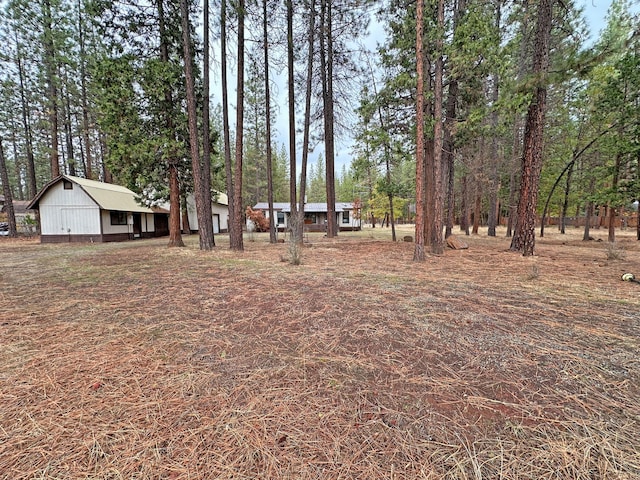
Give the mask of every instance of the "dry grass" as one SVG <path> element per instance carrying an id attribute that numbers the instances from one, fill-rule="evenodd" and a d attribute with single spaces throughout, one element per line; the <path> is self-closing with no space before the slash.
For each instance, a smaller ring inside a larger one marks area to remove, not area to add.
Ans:
<path id="1" fill-rule="evenodd" d="M 622 272 L 640 273 L 640 243 L 623 231 L 618 239 L 627 259 L 607 259 L 606 242 L 580 242 L 580 231 L 563 236 L 551 232 L 538 241 L 537 256 L 529 259 L 508 251 L 508 238 L 468 237 L 469 251 L 451 251 L 420 264 L 412 263 L 413 244 L 382 241 L 390 232 L 376 229 L 330 241 L 313 235 L 298 267 L 279 261 L 287 252 L 288 244 L 269 245 L 259 234 L 242 255 L 228 251 L 225 237 L 213 253 L 198 252 L 196 237 L 187 239 L 187 249 L 166 249 L 164 240 L 102 245 L 41 245 L 33 241 L 0 240 L 2 288 L 0 296 L 0 479 L 640 479 L 640 285 L 619 280 Z"/>

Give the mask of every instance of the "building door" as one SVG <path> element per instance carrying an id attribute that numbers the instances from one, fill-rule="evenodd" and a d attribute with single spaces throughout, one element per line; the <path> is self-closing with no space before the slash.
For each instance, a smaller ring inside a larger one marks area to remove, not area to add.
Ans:
<path id="1" fill-rule="evenodd" d="M 141 214 L 139 213 L 133 213 L 133 237 L 136 238 L 140 238 L 141 236 L 142 227 Z"/>

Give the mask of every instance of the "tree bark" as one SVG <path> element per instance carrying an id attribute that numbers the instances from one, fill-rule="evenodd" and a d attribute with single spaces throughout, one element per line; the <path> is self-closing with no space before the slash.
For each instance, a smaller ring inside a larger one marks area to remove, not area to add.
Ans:
<path id="1" fill-rule="evenodd" d="M 22 181 L 22 172 L 23 172 L 21 163 L 19 160 L 20 157 L 18 153 L 17 138 L 17 130 L 14 119 L 12 117 L 10 120 L 11 124 L 12 142 L 12 146 L 14 162 L 14 169 L 15 177 L 17 180 L 16 184 L 18 199 L 21 200 L 25 200 L 24 195 L 24 191 Z"/>
<path id="2" fill-rule="evenodd" d="M 293 32 L 293 0 L 286 0 L 287 32 L 287 55 L 288 93 L 289 149 L 290 170 L 289 197 L 292 218 L 297 216 L 297 190 L 296 186 L 297 182 L 297 177 L 295 127 L 295 106 L 294 55 Z M 294 242 L 300 243 L 302 238 L 298 222 L 294 220 L 293 222 L 295 231 L 292 232 L 295 237 Z"/>
<path id="3" fill-rule="evenodd" d="M 77 168 L 73 143 L 72 132 L 72 125 L 70 99 L 68 88 L 63 89 L 63 115 L 65 140 L 67 155 L 66 163 L 68 167 L 70 175 L 77 176 Z M 65 74 L 65 83 L 69 82 Z"/>
<path id="4" fill-rule="evenodd" d="M 6 163 L 4 155 L 3 140 L 0 136 L 0 180 L 2 181 L 3 193 L 5 200 L 5 209 L 7 216 L 9 230 L 8 231 L 10 237 L 17 237 L 17 228 L 13 203 L 12 193 L 11 191 Z"/>
<path id="5" fill-rule="evenodd" d="M 498 100 L 499 93 L 498 88 L 498 77 L 496 73 L 492 79 L 493 83 L 492 88 L 492 100 L 493 108 L 490 117 L 491 128 L 493 132 L 489 149 L 489 161 L 488 210 L 487 227 L 488 225 L 487 236 L 496 237 L 496 229 L 498 221 L 498 210 L 497 212 L 499 183 L 498 168 L 498 140 L 497 136 L 498 118 L 498 113 L 496 109 L 496 104 Z"/>
<path id="6" fill-rule="evenodd" d="M 169 247 L 185 247 L 180 230 L 180 191 L 178 177 L 178 161 L 176 157 L 176 153 L 172 150 L 164 153 L 168 156 L 169 170 L 170 208 L 169 225 Z M 156 0 L 156 6 L 158 13 L 160 44 L 160 61 L 167 64 L 169 60 L 165 22 L 163 0 Z M 164 96 L 164 109 L 163 113 L 165 126 L 170 133 L 172 140 L 176 138 L 175 130 L 171 114 L 169 110 L 173 102 L 170 88 L 165 85 Z M 105 171 L 105 182 L 108 177 L 108 171 L 104 165 Z"/>
<path id="7" fill-rule="evenodd" d="M 546 85 L 549 62 L 549 48 L 552 20 L 552 0 L 541 0 L 538 7 L 533 67 L 533 72 L 537 79 L 537 84 L 534 95 L 528 110 L 525 129 L 520 188 L 520 197 L 518 205 L 516 230 L 511 243 L 511 250 L 522 252 L 524 256 L 534 255 L 537 200 L 542 162 L 543 137 L 546 108 L 547 89 Z"/>
<path id="8" fill-rule="evenodd" d="M 423 0 L 418 0 L 416 10 L 416 71 L 417 75 L 416 96 L 416 208 L 415 231 L 415 244 L 413 257 L 413 261 L 425 261 L 425 161 L 424 134 L 424 80 L 423 37 L 423 14 L 424 4 Z"/>
<path id="9" fill-rule="evenodd" d="M 50 157 L 51 175 L 53 179 L 60 175 L 60 171 L 58 145 L 58 101 L 55 57 L 55 46 L 54 46 L 52 25 L 53 21 L 50 0 L 43 0 L 44 13 L 44 34 L 43 41 L 47 83 L 50 137 Z"/>
<path id="10" fill-rule="evenodd" d="M 617 214 L 617 205 L 611 205 L 611 203 L 608 207 L 608 241 L 611 243 L 615 242 L 615 218 Z M 621 158 L 622 154 L 618 153 L 616 156 L 612 178 L 612 190 L 617 191 L 619 180 L 621 164 Z"/>
<path id="11" fill-rule="evenodd" d="M 29 114 L 30 108 L 25 91 L 25 77 L 24 68 L 22 62 L 22 54 L 20 50 L 20 44 L 17 36 L 17 32 L 14 32 L 16 45 L 16 64 L 18 69 L 22 122 L 25 135 L 27 178 L 28 195 L 30 199 L 33 199 L 37 193 L 37 185 L 35 171 L 35 165 L 33 151 L 33 144 L 31 127 Z"/>
<path id="12" fill-rule="evenodd" d="M 215 246 L 215 238 L 213 226 L 211 184 L 211 152 L 212 148 L 211 141 L 210 114 L 210 51 L 209 4 L 209 0 L 204 0 L 203 7 L 203 32 L 204 36 L 203 53 L 203 99 L 202 114 L 203 136 L 202 184 L 202 193 L 204 204 L 204 216 L 208 218 L 211 225 L 211 248 Z"/>
<path id="13" fill-rule="evenodd" d="M 574 164 L 568 169 L 565 186 L 563 203 L 561 212 L 560 227 L 560 233 L 565 235 L 566 223 L 566 219 L 568 208 L 571 183 Z"/>
<path id="14" fill-rule="evenodd" d="M 482 194 L 481 187 L 478 181 L 476 184 L 476 191 L 474 207 L 474 216 L 473 221 L 472 234 L 478 234 L 481 221 L 481 216 Z"/>
<path id="15" fill-rule="evenodd" d="M 86 55 L 84 37 L 84 26 L 82 14 L 82 5 L 81 0 L 78 0 L 77 6 L 78 10 L 78 33 L 80 53 L 80 78 L 82 110 L 82 134 L 84 146 L 84 154 L 85 176 L 89 179 L 93 179 L 93 160 L 91 148 L 89 113 L 86 82 L 87 78 L 86 67 Z"/>
<path id="16" fill-rule="evenodd" d="M 337 224 L 335 210 L 335 153 L 334 132 L 333 59 L 332 5 L 332 0 L 321 0 L 321 54 L 320 58 L 321 62 L 323 102 L 324 138 L 326 167 L 325 171 L 326 179 L 327 215 L 327 238 L 334 238 L 337 234 Z"/>
<path id="17" fill-rule="evenodd" d="M 470 233 L 469 229 L 469 225 L 468 188 L 468 175 L 465 173 L 462 178 L 461 204 L 460 207 L 460 219 L 459 221 L 460 231 L 463 231 L 467 237 Z"/>
<path id="18" fill-rule="evenodd" d="M 487 223 L 488 227 L 487 235 L 492 237 L 496 237 L 496 228 L 499 222 L 498 203 L 499 184 L 498 163 L 498 113 L 497 106 L 499 99 L 499 74 L 495 71 L 491 76 L 491 98 L 492 108 L 490 116 L 490 121 L 492 132 L 489 157 L 490 166 L 489 179 L 489 206 Z M 501 6 L 500 2 L 496 3 L 495 30 L 500 33 Z"/>
<path id="19" fill-rule="evenodd" d="M 203 166 L 200 160 L 198 127 L 195 94 L 195 86 L 191 48 L 190 26 L 187 0 L 181 0 L 180 4 L 184 63 L 185 81 L 190 149 L 192 164 L 192 171 L 194 186 L 194 193 L 198 223 L 199 242 L 201 250 L 210 250 L 214 247 L 211 205 L 210 184 L 205 183 Z M 208 99 L 205 95 L 204 103 L 208 103 Z"/>
<path id="20" fill-rule="evenodd" d="M 266 153 L 267 175 L 267 194 L 268 198 L 270 243 L 276 243 L 276 226 L 274 220 L 274 212 L 273 203 L 274 199 L 273 184 L 272 150 L 271 137 L 271 107 L 270 92 L 269 69 L 268 23 L 267 14 L 268 16 L 268 4 L 267 0 L 263 0 L 263 46 L 265 75 L 264 79 L 265 89 L 266 136 Z M 292 179 L 295 187 L 296 181 L 295 174 Z M 291 0 L 287 2 L 290 4 Z"/>
<path id="21" fill-rule="evenodd" d="M 244 32 L 245 4 L 245 0 L 239 0 L 237 7 L 238 24 L 237 29 L 237 73 L 236 120 L 235 164 L 234 179 L 234 216 L 233 220 L 234 224 L 233 235 L 230 242 L 231 249 L 237 251 L 244 251 L 242 217 L 243 213 L 242 202 L 243 149 L 244 111 L 244 74 L 245 54 L 244 50 L 245 36 Z"/>
<path id="22" fill-rule="evenodd" d="M 307 75 L 306 80 L 303 145 L 301 170 L 300 179 L 300 191 L 299 206 L 298 210 L 299 220 L 296 224 L 298 231 L 296 235 L 297 240 L 302 242 L 304 231 L 304 216 L 306 192 L 306 183 L 308 161 L 310 129 L 313 70 L 315 32 L 315 0 L 310 0 L 310 9 L 308 39 Z"/>
<path id="23" fill-rule="evenodd" d="M 437 55 L 435 67 L 434 90 L 434 173 L 434 209 L 431 217 L 433 225 L 432 231 L 431 252 L 438 255 L 444 252 L 443 230 L 444 210 L 443 160 L 442 162 L 443 144 L 443 52 L 444 21 L 444 0 L 438 0 L 437 5 L 438 37 L 436 43 Z"/>
<path id="24" fill-rule="evenodd" d="M 235 218 L 235 199 L 233 179 L 233 168 L 231 156 L 229 120 L 228 93 L 227 63 L 226 30 L 226 22 L 227 18 L 226 5 L 226 0 L 221 0 L 220 18 L 221 38 L 220 36 L 221 48 L 221 86 L 222 92 L 223 134 L 225 174 L 229 213 L 228 226 L 230 244 L 236 237 L 234 220 Z"/>

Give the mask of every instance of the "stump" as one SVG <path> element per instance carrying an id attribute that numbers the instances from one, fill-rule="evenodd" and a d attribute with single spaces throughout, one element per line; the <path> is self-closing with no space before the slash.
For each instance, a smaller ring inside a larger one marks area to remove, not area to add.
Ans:
<path id="1" fill-rule="evenodd" d="M 453 249 L 456 250 L 463 249 L 467 249 L 469 248 L 468 244 L 459 239 L 454 235 L 450 235 L 446 240 L 448 246 Z"/>
<path id="2" fill-rule="evenodd" d="M 413 242 L 413 237 L 411 236 L 404 236 L 403 239 L 404 242 Z"/>

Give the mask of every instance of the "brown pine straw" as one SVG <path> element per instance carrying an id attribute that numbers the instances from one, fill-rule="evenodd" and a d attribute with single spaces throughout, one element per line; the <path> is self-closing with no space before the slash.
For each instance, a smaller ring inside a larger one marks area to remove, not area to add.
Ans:
<path id="1" fill-rule="evenodd" d="M 508 250 L 509 239 L 483 235 L 464 238 L 470 250 L 446 252 L 421 264 L 412 263 L 413 244 L 389 242 L 389 231 L 375 230 L 328 239 L 312 235 L 298 267 L 279 260 L 287 255 L 287 244 L 271 245 L 259 234 L 242 255 L 227 250 L 228 240 L 219 235 L 214 253 L 199 252 L 196 237 L 188 237 L 186 249 L 167 249 L 165 239 L 101 245 L 41 245 L 35 240 L 0 240 L 2 258 L 0 308 L 0 479 L 639 479 L 640 472 L 640 286 L 619 280 L 628 271 L 640 277 L 640 245 L 629 232 L 619 232 L 618 246 L 626 253 L 623 259 L 607 259 L 605 242 L 580 242 L 580 231 L 563 236 L 553 232 L 538 240 L 537 257 L 525 258 Z"/>

